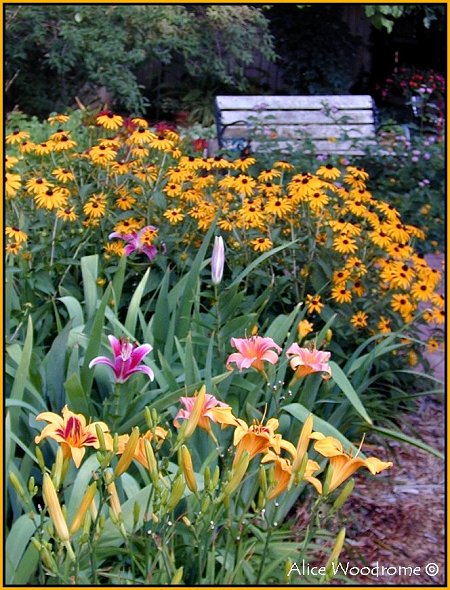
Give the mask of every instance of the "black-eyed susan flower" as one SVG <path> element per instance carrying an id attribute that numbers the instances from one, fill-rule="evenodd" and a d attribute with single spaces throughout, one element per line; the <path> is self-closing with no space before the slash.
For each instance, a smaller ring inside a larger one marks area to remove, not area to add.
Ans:
<path id="1" fill-rule="evenodd" d="M 415 306 L 411 301 L 408 295 L 404 294 L 394 294 L 391 299 L 391 306 L 393 310 L 398 312 L 402 315 L 408 315 L 414 310 Z"/>
<path id="2" fill-rule="evenodd" d="M 333 272 L 333 276 L 332 279 L 334 284 L 337 285 L 342 283 L 346 283 L 350 276 L 350 272 L 349 270 L 344 268 L 345 269 L 340 269 Z"/>
<path id="3" fill-rule="evenodd" d="M 5 229 L 5 233 L 8 238 L 20 244 L 27 241 L 28 237 L 28 234 L 19 228 L 17 227 L 6 226 Z"/>
<path id="4" fill-rule="evenodd" d="M 141 145 L 149 143 L 155 138 L 155 134 L 148 129 L 148 128 L 143 126 L 139 126 L 131 135 L 127 141 L 130 144 Z"/>
<path id="5" fill-rule="evenodd" d="M 116 130 L 123 126 L 123 119 L 120 115 L 116 115 L 111 112 L 107 111 L 108 112 L 103 112 L 98 115 L 96 119 L 97 124 L 107 129 L 112 130 Z"/>
<path id="6" fill-rule="evenodd" d="M 345 268 L 346 268 L 352 271 L 358 276 L 364 276 L 367 272 L 367 268 L 365 264 L 357 257 L 351 256 L 353 257 L 349 257 L 345 264 Z"/>
<path id="7" fill-rule="evenodd" d="M 19 146 L 19 151 L 23 154 L 25 154 L 33 152 L 35 148 L 35 144 L 33 142 L 27 141 L 22 141 Z"/>
<path id="8" fill-rule="evenodd" d="M 54 142 L 50 141 L 45 141 L 47 142 L 42 142 L 34 145 L 34 150 L 35 154 L 39 156 L 43 156 L 48 155 L 54 151 Z"/>
<path id="9" fill-rule="evenodd" d="M 166 219 L 168 219 L 169 223 L 173 225 L 177 224 L 183 221 L 184 217 L 184 215 L 181 210 L 180 208 L 173 208 L 171 209 L 167 209 L 163 214 Z"/>
<path id="10" fill-rule="evenodd" d="M 309 314 L 316 313 L 320 314 L 321 310 L 323 309 L 324 305 L 321 300 L 321 296 L 317 294 L 316 295 L 312 295 L 308 294 L 306 297 L 307 311 Z"/>
<path id="11" fill-rule="evenodd" d="M 438 351 L 440 346 L 438 341 L 437 340 L 433 338 L 429 338 L 427 342 L 427 346 L 426 346 L 428 354 L 429 353 L 434 353 Z"/>
<path id="12" fill-rule="evenodd" d="M 72 222 L 76 221 L 78 217 L 75 211 L 75 207 L 73 206 L 67 206 L 65 207 L 57 210 L 56 215 L 59 219 L 61 219 L 65 222 Z"/>
<path id="13" fill-rule="evenodd" d="M 5 251 L 7 255 L 8 254 L 17 255 L 20 251 L 22 247 L 22 244 L 17 242 L 8 242 L 5 247 Z"/>
<path id="14" fill-rule="evenodd" d="M 285 198 L 274 197 L 270 197 L 266 205 L 266 212 L 273 215 L 277 218 L 283 219 L 287 217 L 293 210 L 293 204 L 289 199 Z"/>
<path id="15" fill-rule="evenodd" d="M 359 329 L 366 327 L 368 322 L 368 317 L 367 313 L 364 312 L 360 310 L 353 314 L 350 320 L 351 323 L 354 328 Z"/>
<path id="16" fill-rule="evenodd" d="M 52 175 L 59 181 L 63 183 L 66 183 L 75 180 L 75 176 L 72 171 L 71 171 L 66 168 L 58 167 L 60 168 L 57 168 L 52 171 Z"/>
<path id="17" fill-rule="evenodd" d="M 108 146 L 104 144 L 94 146 L 89 150 L 88 157 L 96 164 L 104 165 L 113 160 L 116 156 L 117 152 L 113 148 Z"/>
<path id="18" fill-rule="evenodd" d="M 103 217 L 106 210 L 106 196 L 104 193 L 100 193 L 97 195 L 92 195 L 86 202 L 83 206 L 83 210 L 84 214 L 90 218 L 97 219 Z"/>
<path id="19" fill-rule="evenodd" d="M 316 172 L 316 175 L 328 180 L 335 180 L 341 176 L 341 171 L 337 168 L 335 167 L 331 164 L 321 166 Z"/>
<path id="20" fill-rule="evenodd" d="M 17 144 L 22 142 L 30 137 L 30 136 L 29 132 L 25 131 L 20 131 L 18 128 L 11 133 L 6 136 L 5 140 L 7 144 Z"/>
<path id="21" fill-rule="evenodd" d="M 17 193 L 17 192 L 21 187 L 21 175 L 7 172 L 5 174 L 5 185 L 6 197 L 13 198 Z"/>
<path id="22" fill-rule="evenodd" d="M 53 147 L 55 151 L 64 151 L 69 150 L 74 148 L 77 144 L 75 140 L 71 139 L 68 133 L 63 133 L 58 136 L 58 139 L 53 139 Z"/>
<path id="23" fill-rule="evenodd" d="M 253 239 L 249 242 L 253 250 L 257 252 L 264 252 L 269 250 L 273 247 L 273 243 L 271 239 L 267 237 L 261 237 Z"/>
<path id="24" fill-rule="evenodd" d="M 281 172 L 275 168 L 271 168 L 273 169 L 266 169 L 260 172 L 258 176 L 258 181 L 261 183 L 265 183 L 270 182 L 275 179 L 281 177 Z"/>
<path id="25" fill-rule="evenodd" d="M 26 183 L 26 187 L 27 191 L 35 194 L 39 194 L 40 192 L 44 192 L 50 188 L 54 186 L 48 181 L 45 178 L 39 177 L 29 179 Z"/>
<path id="26" fill-rule="evenodd" d="M 418 301 L 427 301 L 433 293 L 434 286 L 427 281 L 418 281 L 412 284 L 411 289 L 410 287 L 410 292 L 413 298 Z"/>
<path id="27" fill-rule="evenodd" d="M 355 239 L 349 236 L 344 234 L 345 235 L 340 235 L 336 237 L 333 241 L 333 249 L 337 252 L 343 254 L 351 254 L 355 253 L 358 249 Z"/>
<path id="28" fill-rule="evenodd" d="M 243 172 L 244 172 L 254 164 L 256 163 L 256 161 L 254 157 L 250 156 L 244 156 L 237 159 L 232 163 L 234 168 Z"/>
<path id="29" fill-rule="evenodd" d="M 155 135 L 153 133 L 153 136 L 148 143 L 151 148 L 165 152 L 170 152 L 174 147 L 174 141 L 168 138 L 167 134 L 163 134 Z"/>
<path id="30" fill-rule="evenodd" d="M 332 288 L 331 293 L 331 298 L 338 303 L 350 303 L 352 300 L 352 295 L 351 291 L 344 286 L 339 285 Z"/>
<path id="31" fill-rule="evenodd" d="M 237 177 L 233 178 L 233 182 L 232 187 L 239 193 L 246 197 L 252 196 L 257 183 L 256 184 L 256 180 L 247 175 L 241 174 Z"/>
<path id="32" fill-rule="evenodd" d="M 19 161 L 17 157 L 9 155 L 6 155 L 5 158 L 5 169 L 8 170 L 14 167 L 18 162 Z"/>
<path id="33" fill-rule="evenodd" d="M 58 187 L 50 187 L 45 191 L 40 192 L 34 195 L 35 202 L 38 208 L 44 208 L 50 211 L 51 210 L 60 208 L 64 207 L 68 199 L 68 195 L 62 188 Z"/>
<path id="34" fill-rule="evenodd" d="M 385 317 L 386 316 L 380 316 L 379 320 L 377 324 L 377 328 L 380 333 L 384 333 L 386 334 L 391 332 L 391 328 L 390 327 L 391 320 L 390 319 Z"/>
<path id="35" fill-rule="evenodd" d="M 125 189 L 125 191 L 121 191 L 121 193 L 115 201 L 115 207 L 120 209 L 123 211 L 131 210 L 137 201 L 132 195 L 128 194 Z"/>
<path id="36" fill-rule="evenodd" d="M 58 124 L 63 124 L 69 121 L 70 120 L 70 116 L 69 115 L 57 113 L 58 114 L 50 115 L 47 119 L 52 126 Z"/>

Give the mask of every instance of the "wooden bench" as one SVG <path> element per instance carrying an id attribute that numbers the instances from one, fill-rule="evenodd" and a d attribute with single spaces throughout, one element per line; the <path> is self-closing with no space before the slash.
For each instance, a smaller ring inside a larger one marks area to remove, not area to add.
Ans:
<path id="1" fill-rule="evenodd" d="M 362 155 L 366 146 L 375 143 L 374 103 L 369 95 L 332 95 L 321 96 L 216 96 L 215 109 L 219 149 L 243 150 L 247 146 L 256 154 L 259 146 L 266 151 L 272 146 L 278 150 L 302 149 L 306 153 L 345 155 Z"/>

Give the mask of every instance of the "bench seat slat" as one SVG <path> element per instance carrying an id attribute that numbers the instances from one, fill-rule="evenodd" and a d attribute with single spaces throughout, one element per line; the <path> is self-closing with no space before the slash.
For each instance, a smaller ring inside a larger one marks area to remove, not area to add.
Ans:
<path id="1" fill-rule="evenodd" d="M 265 111 L 269 110 L 278 109 L 283 110 L 287 109 L 300 110 L 319 110 L 323 108 L 323 102 L 327 103 L 329 107 L 343 108 L 366 109 L 373 109 L 373 102 L 371 96 L 367 95 L 326 95 L 304 96 L 266 96 L 249 95 L 245 96 L 217 96 L 217 104 L 220 110 L 227 109 L 239 110 L 240 109 L 249 109 Z"/>

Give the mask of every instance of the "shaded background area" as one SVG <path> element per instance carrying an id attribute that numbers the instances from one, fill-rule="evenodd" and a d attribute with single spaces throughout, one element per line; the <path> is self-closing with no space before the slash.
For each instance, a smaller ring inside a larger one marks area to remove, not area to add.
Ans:
<path id="1" fill-rule="evenodd" d="M 401 110 L 402 105 L 385 103 L 380 94 L 380 86 L 393 70 L 403 66 L 444 72 L 446 51 L 446 5 L 399 5 L 379 6 L 339 4 L 298 5 L 294 4 L 278 4 L 265 7 L 209 5 L 47 5 L 5 5 L 5 102 L 7 111 L 18 108 L 28 114 L 44 117 L 53 111 L 77 106 L 78 102 L 99 107 L 106 104 L 118 111 L 145 115 L 150 118 L 197 122 L 207 125 L 213 121 L 212 106 L 216 94 L 324 94 L 367 93 L 373 95 L 379 104 Z"/>

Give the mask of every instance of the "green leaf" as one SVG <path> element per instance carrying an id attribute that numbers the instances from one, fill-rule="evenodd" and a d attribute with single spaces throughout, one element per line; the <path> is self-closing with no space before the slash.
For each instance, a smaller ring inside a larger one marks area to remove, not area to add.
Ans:
<path id="1" fill-rule="evenodd" d="M 47 395 L 50 401 L 50 407 L 62 408 L 64 401 L 65 360 L 66 356 L 68 339 L 71 328 L 71 321 L 65 327 L 58 335 L 53 342 L 50 349 L 42 363 L 42 367 L 45 373 L 46 386 L 47 390 Z"/>
<path id="2" fill-rule="evenodd" d="M 86 416 L 91 416 L 92 414 L 89 400 L 83 388 L 79 375 L 75 373 L 72 373 L 69 378 L 65 381 L 64 386 L 70 408 L 74 413 L 80 413 Z"/>
<path id="3" fill-rule="evenodd" d="M 99 256 L 96 253 L 95 255 L 85 256 L 81 258 L 81 266 L 83 285 L 85 304 L 88 318 L 91 318 L 95 312 L 97 300 L 97 285 Z"/>
<path id="4" fill-rule="evenodd" d="M 371 426 L 371 430 L 377 432 L 395 440 L 406 443 L 421 449 L 439 458 L 440 459 L 445 460 L 445 456 L 442 452 L 419 440 L 408 436 L 399 431 L 389 429 L 381 427 L 375 426 Z"/>
<path id="5" fill-rule="evenodd" d="M 170 269 L 167 269 L 160 286 L 159 292 L 155 307 L 155 311 L 152 320 L 153 345 L 156 351 L 164 351 L 167 338 L 167 332 L 170 320 L 170 311 L 168 293 L 168 289 L 170 277 Z"/>
<path id="6" fill-rule="evenodd" d="M 72 326 L 75 327 L 80 326 L 84 324 L 84 319 L 82 307 L 76 298 L 72 296 L 65 296 L 57 299 L 64 304 L 69 314 L 69 316 L 72 321 Z"/>
<path id="7" fill-rule="evenodd" d="M 125 327 L 127 331 L 135 336 L 138 313 L 142 298 L 148 279 L 150 272 L 150 268 L 148 268 L 136 289 L 130 302 L 125 322 Z"/>
<path id="8" fill-rule="evenodd" d="M 112 282 L 112 287 L 114 295 L 114 306 L 117 312 L 119 306 L 121 297 L 124 283 L 126 266 L 127 262 L 127 258 L 125 255 L 120 258 L 120 260 Z"/>
<path id="9" fill-rule="evenodd" d="M 12 584 L 17 571 L 18 566 L 29 542 L 31 538 L 36 531 L 36 526 L 30 518 L 28 514 L 24 514 L 17 519 L 13 524 L 6 540 L 5 551 L 5 580 L 7 584 Z"/>
<path id="10" fill-rule="evenodd" d="M 89 397 L 94 377 L 94 370 L 89 368 L 89 364 L 92 359 L 98 355 L 103 329 L 105 314 L 105 310 L 111 294 L 112 287 L 110 283 L 107 288 L 101 301 L 93 322 L 88 346 L 86 350 L 84 362 L 81 371 L 81 385 L 86 395 Z"/>
<path id="11" fill-rule="evenodd" d="M 332 372 L 332 378 L 347 398 L 357 412 L 368 424 L 372 424 L 372 421 L 354 388 L 341 368 L 334 362 L 330 360 L 329 364 Z"/>
<path id="12" fill-rule="evenodd" d="M 297 239 L 287 243 L 279 246 L 268 251 L 261 255 L 243 270 L 232 282 L 227 288 L 231 288 L 238 284 L 251 272 L 260 264 L 265 260 L 271 256 L 289 247 L 290 247 L 298 241 Z"/>

